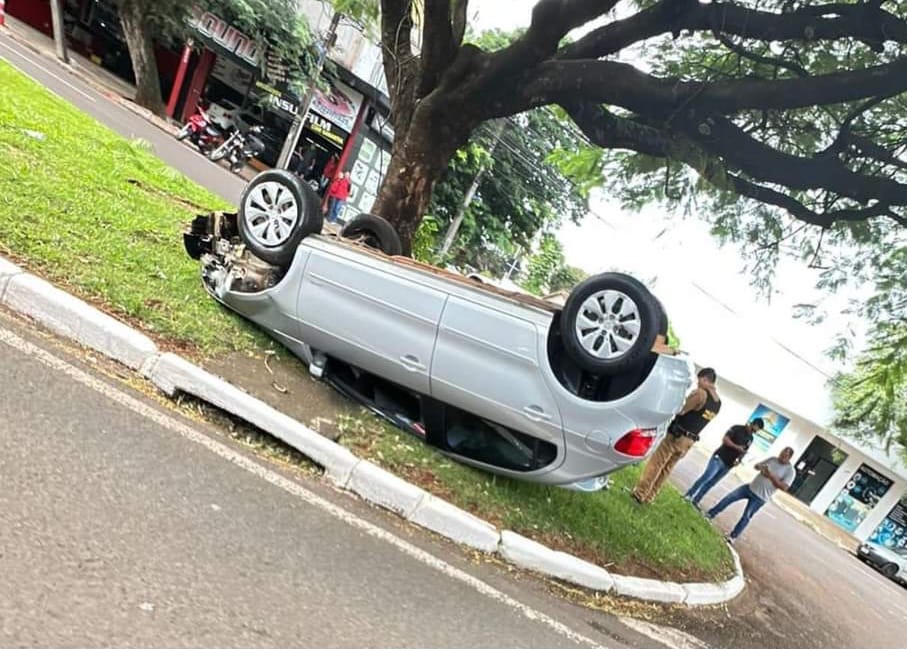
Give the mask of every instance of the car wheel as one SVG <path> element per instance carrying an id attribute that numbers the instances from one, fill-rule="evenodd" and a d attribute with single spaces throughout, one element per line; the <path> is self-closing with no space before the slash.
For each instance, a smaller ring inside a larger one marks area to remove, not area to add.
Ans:
<path id="1" fill-rule="evenodd" d="M 899 569 L 897 565 L 893 563 L 887 563 L 881 567 L 880 572 L 886 577 L 892 579 L 897 575 Z"/>
<path id="2" fill-rule="evenodd" d="M 285 170 L 273 169 L 258 174 L 248 185 L 241 196 L 238 218 L 240 236 L 251 252 L 264 261 L 286 269 L 291 263 L 300 242 L 305 236 L 322 231 L 323 219 L 318 196 L 296 176 Z"/>
<path id="3" fill-rule="evenodd" d="M 638 280 L 622 273 L 604 273 L 587 279 L 574 288 L 567 300 L 560 321 L 560 331 L 565 350 L 580 367 L 594 374 L 615 375 L 632 369 L 646 360 L 662 325 L 658 301 Z"/>
<path id="4" fill-rule="evenodd" d="M 396 256 L 402 254 L 402 244 L 399 237 L 394 228 L 388 221 L 378 216 L 363 213 L 357 216 L 344 226 L 340 232 L 342 238 L 354 240 L 381 251 L 390 256 Z"/>
<path id="5" fill-rule="evenodd" d="M 175 138 L 179 141 L 183 141 L 192 133 L 191 128 L 189 124 L 185 124 L 177 133 Z"/>
<path id="6" fill-rule="evenodd" d="M 667 341 L 669 328 L 669 323 L 666 311 L 661 301 L 653 297 L 657 306 L 658 314 L 658 334 L 664 337 L 665 341 Z"/>

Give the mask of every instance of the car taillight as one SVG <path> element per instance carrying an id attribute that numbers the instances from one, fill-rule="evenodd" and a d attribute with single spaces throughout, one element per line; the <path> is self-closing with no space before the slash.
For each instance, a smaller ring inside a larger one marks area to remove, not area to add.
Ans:
<path id="1" fill-rule="evenodd" d="M 630 431 L 620 438 L 615 445 L 615 450 L 626 455 L 636 457 L 642 457 L 648 452 L 655 440 L 657 433 L 657 429 L 635 429 Z"/>

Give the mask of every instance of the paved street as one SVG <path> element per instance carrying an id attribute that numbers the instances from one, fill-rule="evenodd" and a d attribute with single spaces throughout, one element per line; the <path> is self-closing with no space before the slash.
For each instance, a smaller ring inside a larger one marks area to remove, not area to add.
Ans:
<path id="1" fill-rule="evenodd" d="M 543 647 L 646 646 L 654 643 L 603 614 L 574 608 L 529 583 L 519 583 L 498 568 L 472 565 L 456 550 L 329 489 L 315 477 L 304 482 L 284 476 L 218 440 L 212 430 L 189 423 L 104 380 L 26 327 L 0 315 L 0 374 L 4 397 L 0 402 L 0 512 L 0 574 L 4 575 L 0 604 L 0 646 L 36 645 L 414 647 Z"/>
<path id="2" fill-rule="evenodd" d="M 747 591 L 729 607 L 730 618 L 723 621 L 722 628 L 714 628 L 711 618 L 685 628 L 713 645 L 760 646 L 770 633 L 775 635 L 777 646 L 802 647 L 904 647 L 907 636 L 907 589 L 892 582 L 822 537 L 773 504 L 767 504 L 754 518 L 737 545 L 748 579 Z M 692 451 L 678 466 L 673 476 L 676 486 L 685 489 L 697 478 L 707 458 Z M 732 475 L 721 482 L 703 501 L 709 507 L 741 483 Z M 719 516 L 718 522 L 723 531 L 729 531 L 739 518 L 743 504 L 735 504 Z"/>
<path id="3" fill-rule="evenodd" d="M 139 397 L 143 413 L 109 391 L 96 389 L 12 344 L 8 332 L 35 342 L 32 332 L 0 316 L 0 435 L 0 513 L 0 565 L 5 587 L 0 598 L 0 645 L 25 644 L 235 645 L 404 646 L 650 646 L 656 641 L 629 628 L 614 617 L 562 603 L 533 579 L 518 579 L 500 568 L 471 564 L 458 552 L 311 480 L 301 486 L 309 498 L 266 475 L 163 423 L 162 413 Z M 712 646 L 903 647 L 907 632 L 907 589 L 896 586 L 771 505 L 761 511 L 738 546 L 750 582 L 744 595 L 724 610 L 657 613 L 658 621 L 682 629 Z M 146 139 L 160 158 L 226 199 L 236 201 L 244 182 L 97 92 L 62 67 L 22 47 L 0 32 L 0 56 L 121 134 Z M 694 479 L 705 459 L 693 454 L 680 465 L 676 478 L 683 487 Z M 706 500 L 709 504 L 736 484 L 729 478 Z M 728 530 L 740 511 L 735 507 L 719 521 Z M 690 640 L 679 636 L 664 641 L 680 646 Z"/>

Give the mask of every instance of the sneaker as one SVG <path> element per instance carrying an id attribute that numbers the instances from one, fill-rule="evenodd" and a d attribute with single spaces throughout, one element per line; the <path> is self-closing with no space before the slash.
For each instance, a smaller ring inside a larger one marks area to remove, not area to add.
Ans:
<path id="1" fill-rule="evenodd" d="M 736 540 L 734 536 L 729 535 L 725 537 L 726 542 L 730 545 L 734 545 Z"/>

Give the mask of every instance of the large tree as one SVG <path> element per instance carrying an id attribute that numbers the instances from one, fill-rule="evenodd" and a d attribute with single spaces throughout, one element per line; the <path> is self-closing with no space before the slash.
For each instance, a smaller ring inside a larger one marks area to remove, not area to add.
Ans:
<path id="1" fill-rule="evenodd" d="M 306 71 L 299 66 L 311 41 L 306 22 L 299 12 L 295 0 L 195 0 L 191 2 L 172 0 L 114 0 L 119 16 L 136 80 L 136 102 L 158 114 L 164 114 L 164 104 L 161 93 L 158 69 L 154 54 L 154 41 L 180 45 L 194 34 L 188 20 L 193 9 L 211 9 L 235 25 L 252 39 L 265 44 L 277 58 L 289 62 L 289 68 L 301 76 Z"/>
<path id="2" fill-rule="evenodd" d="M 694 170 L 704 183 L 784 210 L 802 222 L 828 228 L 839 221 L 862 222 L 884 219 L 904 227 L 907 190 L 905 167 L 897 147 L 907 122 L 877 123 L 873 117 L 898 102 L 907 86 L 907 27 L 903 5 L 875 0 L 853 3 L 782 0 L 699 3 L 695 0 L 670 0 L 619 3 L 615 0 L 539 0 L 524 35 L 507 47 L 490 51 L 464 41 L 469 0 L 381 0 L 381 34 L 396 137 L 390 168 L 375 209 L 393 221 L 408 242 L 429 203 L 432 190 L 453 155 L 483 121 L 558 103 L 597 146 L 636 152 Z M 811 147 L 792 145 L 789 134 L 805 128 L 815 133 Z M 683 53 L 706 52 L 699 67 L 680 65 Z M 595 23 L 593 29 L 569 42 L 564 38 L 574 30 Z"/>

